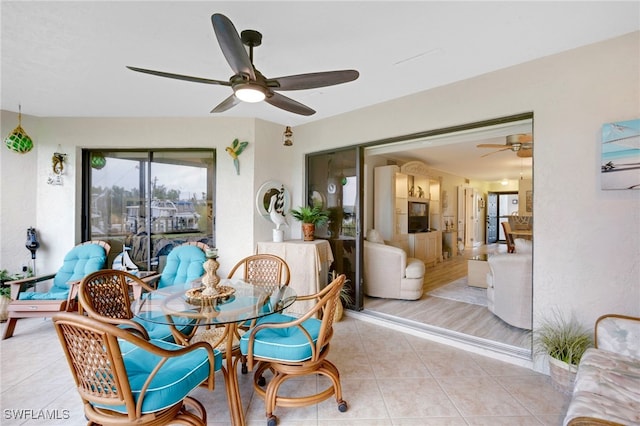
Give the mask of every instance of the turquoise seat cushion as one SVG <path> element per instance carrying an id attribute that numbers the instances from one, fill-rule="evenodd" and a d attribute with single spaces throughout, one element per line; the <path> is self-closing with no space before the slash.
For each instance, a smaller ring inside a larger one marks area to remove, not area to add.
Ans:
<path id="1" fill-rule="evenodd" d="M 255 336 L 253 351 L 253 355 L 257 357 L 288 362 L 300 362 L 311 358 L 312 354 L 311 344 L 303 332 L 297 327 L 266 329 L 258 331 Z M 301 324 L 309 334 L 313 340 L 314 345 L 318 338 L 321 326 L 321 321 L 314 318 L 310 318 Z M 297 318 L 282 314 L 274 314 L 260 319 L 256 324 L 271 323 L 282 323 L 295 320 Z M 242 353 L 246 355 L 248 351 L 249 331 L 242 336 L 240 343 L 240 348 Z"/>
<path id="2" fill-rule="evenodd" d="M 170 342 L 175 342 L 169 325 L 161 323 L 161 321 L 157 322 L 148 321 L 143 319 L 134 318 L 133 320 L 143 326 L 147 330 L 150 340 L 162 340 Z M 196 321 L 192 319 L 180 317 L 174 317 L 173 319 L 176 329 L 187 336 L 192 331 Z"/>
<path id="3" fill-rule="evenodd" d="M 157 287 L 160 288 L 170 286 L 176 284 L 188 284 L 204 275 L 204 271 L 203 264 L 206 260 L 206 256 L 202 249 L 196 246 L 186 245 L 174 248 L 167 257 L 166 264 L 163 270 Z"/>
<path id="4" fill-rule="evenodd" d="M 87 244 L 83 245 L 78 245 L 68 252 L 63 261 L 63 264 L 54 277 L 51 289 L 47 292 L 21 292 L 18 300 L 66 300 L 69 292 L 69 282 L 80 280 L 89 274 L 102 269 L 105 266 L 107 257 L 103 247 L 96 244 Z"/>
<path id="5" fill-rule="evenodd" d="M 210 367 L 206 350 L 200 348 L 182 356 L 169 358 L 156 374 L 147 390 L 142 406 L 142 413 L 149 413 L 162 410 L 172 406 L 182 400 L 192 391 L 208 378 Z M 137 402 L 145 382 L 153 370 L 161 359 L 158 355 L 153 354 L 127 342 L 121 342 L 122 354 L 134 399 Z M 172 343 L 160 340 L 150 340 L 151 343 L 164 349 L 173 350 L 184 348 Z M 222 356 L 218 350 L 214 350 L 214 368 L 216 372 L 222 367 Z M 100 407 L 126 414 L 126 406 L 112 406 L 101 404 L 93 404 L 97 407 Z"/>

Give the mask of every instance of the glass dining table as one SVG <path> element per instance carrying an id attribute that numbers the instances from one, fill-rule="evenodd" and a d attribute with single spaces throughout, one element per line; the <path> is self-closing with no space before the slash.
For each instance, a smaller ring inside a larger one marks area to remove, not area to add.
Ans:
<path id="1" fill-rule="evenodd" d="M 284 310 L 296 301 L 296 292 L 289 286 L 274 287 L 247 283 L 241 280 L 221 279 L 217 288 L 221 290 L 218 294 L 210 296 L 201 295 L 201 281 L 197 280 L 191 283 L 164 287 L 143 295 L 131 304 L 134 316 L 142 322 L 149 322 L 169 325 L 176 342 L 185 346 L 203 336 L 214 347 L 223 350 L 225 354 L 227 374 L 225 383 L 228 397 L 232 425 L 244 425 L 245 421 L 237 377 L 237 364 L 241 358 L 238 348 L 237 342 L 240 337 L 239 326 L 249 321 L 267 316 Z M 178 329 L 186 324 L 194 324 L 193 330 L 186 335 Z M 207 328 L 202 332 L 197 334 L 197 328 Z"/>

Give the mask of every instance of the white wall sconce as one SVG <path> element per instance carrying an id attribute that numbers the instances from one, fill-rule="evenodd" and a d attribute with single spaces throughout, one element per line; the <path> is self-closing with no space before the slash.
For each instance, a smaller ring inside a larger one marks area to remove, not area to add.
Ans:
<path id="1" fill-rule="evenodd" d="M 283 145 L 286 146 L 292 146 L 293 144 L 293 134 L 290 126 L 286 126 L 286 128 L 283 134 Z"/>

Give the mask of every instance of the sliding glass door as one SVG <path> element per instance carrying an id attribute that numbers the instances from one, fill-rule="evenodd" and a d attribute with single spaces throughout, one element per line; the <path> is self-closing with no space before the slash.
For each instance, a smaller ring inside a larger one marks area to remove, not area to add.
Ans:
<path id="1" fill-rule="evenodd" d="M 142 270 L 161 270 L 167 255 L 173 247 L 188 241 L 200 241 L 215 247 L 214 216 L 214 150 L 131 150 L 105 151 L 83 150 L 83 240 L 96 239 L 105 240 L 111 244 L 111 259 L 126 249 L 130 258 Z"/>
<path id="2" fill-rule="evenodd" d="M 337 274 L 345 274 L 348 280 L 347 286 L 354 302 L 349 308 L 358 310 L 362 310 L 361 267 L 361 237 L 360 233 L 361 201 L 360 171 L 361 159 L 361 148 L 350 148 L 328 152 L 316 153 L 307 156 L 307 183 L 308 205 L 317 206 L 330 212 L 330 219 L 328 224 L 316 228 L 316 238 L 328 239 L 335 260 L 329 269 Z"/>

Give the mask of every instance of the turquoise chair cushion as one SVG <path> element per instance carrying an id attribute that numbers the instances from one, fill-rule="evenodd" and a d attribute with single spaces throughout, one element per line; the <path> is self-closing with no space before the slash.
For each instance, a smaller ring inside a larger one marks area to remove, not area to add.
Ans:
<path id="1" fill-rule="evenodd" d="M 265 329 L 258 331 L 255 336 L 253 351 L 253 355 L 257 357 L 288 362 L 300 362 L 311 358 L 312 352 L 310 342 L 297 325 L 296 327 Z M 321 326 L 321 321 L 314 318 L 310 318 L 301 324 L 313 339 L 314 345 L 318 338 Z M 271 323 L 282 323 L 295 320 L 297 318 L 282 314 L 273 314 L 259 320 L 256 324 Z M 248 346 L 250 331 L 241 336 L 240 345 L 241 352 L 246 355 L 248 351 Z"/>
<path id="2" fill-rule="evenodd" d="M 155 322 L 148 321 L 136 318 L 131 319 L 140 324 L 147 330 L 150 340 L 161 340 L 171 342 L 175 342 L 169 325 Z M 180 317 L 174 317 L 173 319 L 176 329 L 187 336 L 193 329 L 196 320 Z"/>
<path id="3" fill-rule="evenodd" d="M 79 245 L 70 250 L 64 258 L 62 267 L 58 271 L 53 280 L 53 284 L 50 291 L 44 293 L 40 292 L 21 292 L 18 300 L 66 300 L 69 292 L 69 282 L 80 280 L 89 274 L 102 269 L 105 266 L 107 257 L 104 248 L 97 244 L 87 244 L 85 245 Z"/>
<path id="4" fill-rule="evenodd" d="M 147 390 L 142 406 L 142 413 L 150 413 L 165 409 L 179 402 L 208 378 L 210 367 L 208 360 L 207 353 L 204 349 L 197 349 L 189 353 L 178 357 L 169 358 L 156 374 Z M 161 359 L 158 355 L 152 354 L 126 341 L 127 344 L 121 344 L 123 358 L 134 399 L 137 403 L 142 388 L 149 375 Z M 150 340 L 151 343 L 164 349 L 173 350 L 184 348 L 172 343 L 160 340 Z M 222 356 L 220 352 L 214 349 L 214 370 L 219 371 L 222 365 Z M 100 407 L 126 414 L 126 406 L 112 406 L 100 404 L 93 404 L 97 407 Z"/>
<path id="5" fill-rule="evenodd" d="M 186 245 L 176 247 L 168 254 L 165 266 L 163 270 L 158 284 L 158 288 L 166 287 L 176 284 L 182 284 L 189 285 L 190 282 L 204 275 L 204 271 L 203 264 L 206 260 L 206 256 L 202 249 L 196 246 Z"/>

